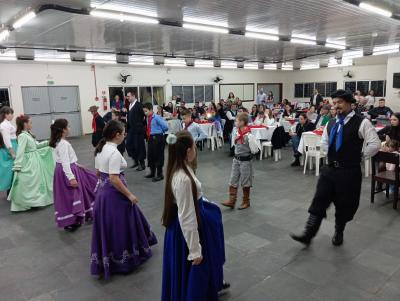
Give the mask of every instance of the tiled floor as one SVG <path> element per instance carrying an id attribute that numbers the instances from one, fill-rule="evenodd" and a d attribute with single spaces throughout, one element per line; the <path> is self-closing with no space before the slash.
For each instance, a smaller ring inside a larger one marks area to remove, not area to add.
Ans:
<path id="1" fill-rule="evenodd" d="M 276 163 L 270 160 L 254 162 L 256 176 L 252 197 L 252 208 L 242 212 L 223 209 L 227 260 L 225 267 L 225 278 L 233 284 L 230 293 L 220 299 L 240 301 L 276 300 L 285 301 L 306 300 L 313 301 L 400 300 L 400 210 L 394 211 L 382 194 L 372 206 L 369 202 L 369 178 L 364 181 L 361 205 L 355 220 L 347 228 L 344 247 L 334 248 L 329 241 L 333 231 L 333 209 L 329 214 L 312 246 L 308 250 L 291 240 L 288 235 L 290 231 L 301 231 L 307 216 L 307 208 L 315 188 L 316 178 L 311 172 L 304 176 L 301 170 L 288 167 L 291 159 L 289 148 L 283 152 L 283 161 Z M 0 198 L 0 299 L 5 301 L 22 300 L 48 301 L 57 300 L 144 300 L 160 300 L 163 228 L 160 224 L 163 200 L 163 185 L 151 183 L 143 178 L 144 174 L 129 170 L 125 173 L 130 187 L 140 200 L 140 205 L 159 238 L 159 245 L 153 248 L 154 257 L 131 275 L 113 277 L 109 283 L 89 276 L 89 251 L 92 227 L 88 224 L 72 234 L 56 229 L 54 223 L 53 207 L 11 215 L 8 203 L 2 194 Z M 205 151 L 200 153 L 198 175 L 203 184 L 204 193 L 209 200 L 222 201 L 226 196 L 231 160 L 224 149 L 215 152 Z M 88 138 L 72 140 L 81 163 L 89 166 L 93 165 L 92 149 Z"/>

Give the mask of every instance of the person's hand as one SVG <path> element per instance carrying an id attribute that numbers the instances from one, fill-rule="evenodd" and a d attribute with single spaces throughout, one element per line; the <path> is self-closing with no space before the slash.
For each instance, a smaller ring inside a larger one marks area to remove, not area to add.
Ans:
<path id="1" fill-rule="evenodd" d="M 72 179 L 71 181 L 70 179 L 70 184 L 73 188 L 77 188 L 78 186 L 78 181 L 77 183 L 76 179 Z"/>
<path id="2" fill-rule="evenodd" d="M 128 198 L 131 202 L 133 204 L 137 204 L 139 202 L 137 197 L 135 195 L 131 194 L 130 194 Z"/>
<path id="3" fill-rule="evenodd" d="M 197 258 L 196 258 L 192 261 L 192 265 L 200 265 L 203 259 L 203 257 L 201 256 Z"/>

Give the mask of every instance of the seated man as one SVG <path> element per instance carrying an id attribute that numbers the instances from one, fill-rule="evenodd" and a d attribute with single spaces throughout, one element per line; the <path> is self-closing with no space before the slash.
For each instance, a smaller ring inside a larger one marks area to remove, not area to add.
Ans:
<path id="1" fill-rule="evenodd" d="M 325 126 L 329 121 L 331 119 L 330 114 L 330 105 L 323 105 L 315 123 L 315 127 L 318 128 L 322 127 L 320 126 Z"/>
<path id="2" fill-rule="evenodd" d="M 199 144 L 200 148 L 201 150 L 202 148 L 202 141 L 206 139 L 207 139 L 208 135 L 202 130 L 198 124 L 193 122 L 192 115 L 191 111 L 187 109 L 184 109 L 181 114 L 183 122 L 183 129 L 189 131 L 191 134 L 196 144 Z"/>
<path id="3" fill-rule="evenodd" d="M 289 134 L 291 137 L 292 144 L 295 160 L 291 165 L 292 166 L 300 166 L 300 160 L 301 154 L 298 150 L 299 145 L 302 134 L 305 132 L 313 131 L 315 129 L 315 125 L 308 119 L 306 114 L 302 113 L 299 117 L 299 122 L 296 127 L 296 132 L 294 133 L 290 130 Z"/>
<path id="4" fill-rule="evenodd" d="M 388 107 L 385 106 L 385 99 L 381 98 L 379 101 L 379 103 L 378 107 L 376 107 L 370 110 L 368 113 L 371 117 L 373 119 L 375 119 L 380 116 L 384 116 L 389 117 L 393 114 L 392 110 Z"/>

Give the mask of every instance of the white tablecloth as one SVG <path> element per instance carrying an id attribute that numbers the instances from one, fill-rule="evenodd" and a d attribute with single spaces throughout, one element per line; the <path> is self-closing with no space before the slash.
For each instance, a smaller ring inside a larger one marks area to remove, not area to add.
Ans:
<path id="1" fill-rule="evenodd" d="M 283 126 L 285 131 L 285 132 L 289 132 L 290 129 L 294 127 L 295 128 L 297 124 L 297 122 L 293 123 L 293 124 L 288 121 L 283 119 L 283 120 L 280 121 L 280 126 Z"/>
<path id="2" fill-rule="evenodd" d="M 272 138 L 273 133 L 277 127 L 275 126 L 270 126 L 272 127 L 264 128 L 253 128 L 251 129 L 251 133 L 254 135 L 257 140 L 266 140 L 270 141 Z"/>
<path id="3" fill-rule="evenodd" d="M 172 120 L 168 120 L 168 125 L 169 129 L 168 133 L 175 134 L 180 131 L 182 130 L 182 125 L 181 120 L 175 119 L 170 119 Z"/>
<path id="4" fill-rule="evenodd" d="M 215 127 L 213 123 L 199 123 L 199 127 L 201 128 L 203 132 L 207 134 L 209 136 L 210 136 L 211 130 L 213 127 L 214 129 L 214 135 L 216 135 L 216 132 Z"/>

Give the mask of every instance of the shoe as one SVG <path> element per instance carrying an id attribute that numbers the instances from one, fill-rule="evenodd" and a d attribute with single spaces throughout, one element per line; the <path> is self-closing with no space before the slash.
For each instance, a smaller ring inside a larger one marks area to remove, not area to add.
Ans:
<path id="1" fill-rule="evenodd" d="M 238 210 L 242 210 L 246 209 L 250 207 L 250 187 L 243 187 L 243 198 L 242 203 L 238 209 Z"/>
<path id="2" fill-rule="evenodd" d="M 309 218 L 308 219 L 303 233 L 299 235 L 294 234 L 290 234 L 290 235 L 292 239 L 301 243 L 308 247 L 311 243 L 313 238 L 314 238 L 318 231 L 320 227 L 322 220 L 322 218 L 310 214 Z"/>
<path id="3" fill-rule="evenodd" d="M 135 168 L 139 166 L 139 165 L 135 160 L 134 163 L 131 167 L 131 168 Z"/>
<path id="4" fill-rule="evenodd" d="M 164 178 L 162 175 L 160 176 L 154 177 L 152 180 L 152 182 L 158 182 L 163 180 Z"/>
<path id="5" fill-rule="evenodd" d="M 137 171 L 144 171 L 145 170 L 145 166 L 140 165 L 136 170 Z"/>
<path id="6" fill-rule="evenodd" d="M 220 204 L 227 207 L 234 209 L 237 199 L 237 195 L 238 189 L 236 187 L 230 186 L 229 189 L 229 200 L 228 200 Z"/>
<path id="7" fill-rule="evenodd" d="M 74 232 L 79 228 L 81 227 L 81 224 L 76 224 L 72 225 L 69 226 L 65 227 L 64 226 L 64 230 L 68 232 Z"/>
<path id="8" fill-rule="evenodd" d="M 300 166 L 300 162 L 299 157 L 296 157 L 295 160 L 291 165 L 293 167 L 295 167 Z"/>
<path id="9" fill-rule="evenodd" d="M 230 284 L 230 283 L 223 281 L 223 284 L 221 289 L 218 293 L 218 296 L 222 296 L 222 295 L 226 294 L 231 285 Z"/>
<path id="10" fill-rule="evenodd" d="M 344 238 L 343 240 L 344 232 L 345 225 L 335 225 L 335 231 L 334 235 L 332 239 L 332 244 L 335 246 L 341 246 L 343 244 Z"/>
<path id="11" fill-rule="evenodd" d="M 144 176 L 146 178 L 150 179 L 155 177 L 155 173 L 154 170 L 150 170 L 150 173 Z"/>

